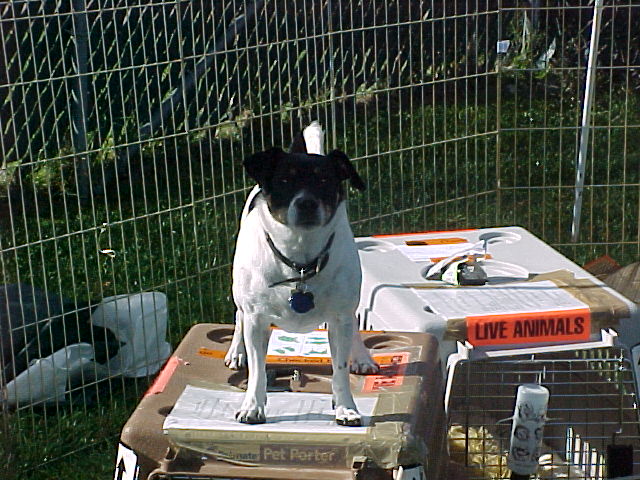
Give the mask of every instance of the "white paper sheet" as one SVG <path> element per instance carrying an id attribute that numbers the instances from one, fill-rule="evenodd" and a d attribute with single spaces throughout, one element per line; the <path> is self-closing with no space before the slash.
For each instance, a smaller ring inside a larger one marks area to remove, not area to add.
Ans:
<path id="1" fill-rule="evenodd" d="M 448 319 L 464 318 L 471 315 L 486 315 L 566 310 L 580 308 L 588 308 L 588 306 L 550 281 L 540 281 L 481 286 L 432 289 L 413 289 L 421 299 L 435 313 L 441 314 Z"/>
<path id="2" fill-rule="evenodd" d="M 288 356 L 321 357 L 331 358 L 328 337 L 328 332 L 325 330 L 317 330 L 306 334 L 290 333 L 280 329 L 274 329 L 271 334 L 268 348 L 267 355 Z"/>
<path id="3" fill-rule="evenodd" d="M 479 247 L 474 248 L 474 244 L 469 242 L 464 243 L 445 244 L 431 245 L 399 245 L 395 247 L 413 262 L 432 262 L 433 259 L 446 258 L 461 251 L 465 254 L 483 254 L 484 250 Z"/>
<path id="4" fill-rule="evenodd" d="M 269 392 L 266 410 L 267 423 L 255 425 L 242 424 L 235 420 L 235 413 L 240 407 L 244 397 L 244 392 L 213 390 L 187 385 L 170 413 L 165 420 L 163 427 L 168 434 L 173 429 L 184 430 L 241 431 L 304 433 L 312 432 L 357 435 L 365 434 L 370 421 L 377 397 L 357 397 L 356 403 L 362 416 L 363 427 L 348 427 L 340 426 L 335 423 L 335 413 L 332 407 L 332 396 L 328 394 L 293 392 Z"/>

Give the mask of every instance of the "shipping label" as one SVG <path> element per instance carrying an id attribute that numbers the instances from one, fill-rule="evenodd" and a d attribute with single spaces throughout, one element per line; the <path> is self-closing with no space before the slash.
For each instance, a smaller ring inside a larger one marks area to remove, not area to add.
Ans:
<path id="1" fill-rule="evenodd" d="M 487 345 L 555 342 L 576 342 L 589 340 L 591 332 L 591 323 L 590 310 L 586 308 L 576 308 L 578 309 L 535 312 L 466 316 L 467 334 L 470 343 L 477 346 Z"/>

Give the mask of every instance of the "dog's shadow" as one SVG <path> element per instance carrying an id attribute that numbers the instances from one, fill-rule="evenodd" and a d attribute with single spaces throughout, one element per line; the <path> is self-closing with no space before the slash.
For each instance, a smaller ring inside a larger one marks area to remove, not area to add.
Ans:
<path id="1" fill-rule="evenodd" d="M 332 414 L 326 413 L 302 413 L 300 414 L 293 414 L 270 416 L 267 417 L 267 423 L 294 422 L 329 422 L 333 421 L 336 417 Z"/>
<path id="2" fill-rule="evenodd" d="M 370 416 L 369 425 L 375 425 L 380 423 L 391 422 L 395 422 L 410 423 L 412 419 L 411 415 L 407 413 L 393 413 L 391 414 L 375 415 L 371 417 Z"/>
<path id="3" fill-rule="evenodd" d="M 325 422 L 329 423 L 335 421 L 335 415 L 330 413 L 307 413 L 305 414 L 294 414 L 270 416 L 267 417 L 267 423 L 294 422 Z M 411 415 L 406 413 L 396 413 L 394 414 L 387 414 L 370 416 L 366 415 L 362 415 L 362 426 L 368 427 L 387 422 L 394 422 L 407 423 L 411 422 Z"/>

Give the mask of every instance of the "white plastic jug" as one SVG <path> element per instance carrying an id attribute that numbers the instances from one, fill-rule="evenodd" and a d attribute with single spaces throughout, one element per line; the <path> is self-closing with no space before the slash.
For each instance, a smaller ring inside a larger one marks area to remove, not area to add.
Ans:
<path id="1" fill-rule="evenodd" d="M 107 367 L 111 376 L 121 374 L 127 377 L 141 377 L 151 375 L 157 372 L 171 353 L 171 345 L 166 341 L 167 317 L 167 303 L 166 296 L 159 292 L 145 292 L 140 294 L 126 295 L 119 295 L 105 298 L 98 306 L 92 314 L 91 319 L 92 324 L 106 328 L 112 331 L 121 345 L 117 354 L 107 362 Z"/>
<path id="2" fill-rule="evenodd" d="M 6 385 L 5 394 L 8 405 L 12 407 L 40 403 L 65 403 L 65 393 L 69 385 L 81 385 L 86 380 L 92 381 L 121 375 L 134 378 L 155 374 L 171 354 L 171 345 L 166 341 L 167 321 L 167 300 L 165 294 L 158 292 L 146 292 L 132 295 L 125 294 L 105 298 L 95 309 L 91 315 L 90 322 L 95 326 L 105 328 L 112 331 L 120 345 L 118 351 L 104 364 L 96 363 L 93 345 L 86 343 L 76 343 L 65 347 L 44 358 L 34 360 L 29 367 Z"/>
<path id="3" fill-rule="evenodd" d="M 61 349 L 46 357 L 34 361 L 29 368 L 21 373 L 6 386 L 7 403 L 12 406 L 44 402 L 48 403 L 64 401 L 65 392 L 68 382 L 81 376 L 84 369 L 95 365 L 93 360 L 94 354 L 93 346 L 86 343 L 77 343 Z"/>

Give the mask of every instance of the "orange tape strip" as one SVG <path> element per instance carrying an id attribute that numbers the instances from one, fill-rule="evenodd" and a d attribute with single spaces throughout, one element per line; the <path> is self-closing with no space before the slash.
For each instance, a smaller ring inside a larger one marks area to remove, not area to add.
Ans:
<path id="1" fill-rule="evenodd" d="M 465 243 L 469 242 L 466 238 L 440 238 L 432 239 L 412 240 L 408 240 L 404 242 L 408 246 L 421 246 L 444 245 L 448 245 Z"/>
<path id="2" fill-rule="evenodd" d="M 332 360 L 328 357 L 317 357 L 295 356 L 286 356 L 268 355 L 266 359 L 268 363 L 277 364 L 330 364 Z M 201 347 L 197 353 L 202 356 L 215 359 L 221 359 L 225 357 L 227 351 L 209 349 L 205 347 Z"/>
<path id="3" fill-rule="evenodd" d="M 202 356 L 210 358 L 221 359 L 225 357 L 226 353 L 226 351 L 209 349 L 205 347 L 201 347 L 198 351 L 197 353 Z"/>
<path id="4" fill-rule="evenodd" d="M 587 307 L 578 309 L 493 315 L 466 316 L 467 336 L 470 343 L 476 345 L 516 344 L 528 343 L 585 341 L 589 339 L 591 332 L 591 322 L 590 311 Z"/>
<path id="5" fill-rule="evenodd" d="M 182 361 L 182 360 L 175 356 L 171 356 L 167 361 L 165 365 L 156 378 L 150 387 L 144 395 L 143 399 L 144 398 L 150 395 L 158 394 L 163 392 L 170 379 L 178 366 Z"/>
<path id="6" fill-rule="evenodd" d="M 283 356 L 267 355 L 266 359 L 267 363 L 278 364 L 324 364 L 326 365 L 331 364 L 331 357 L 317 357 L 295 356 Z"/>

